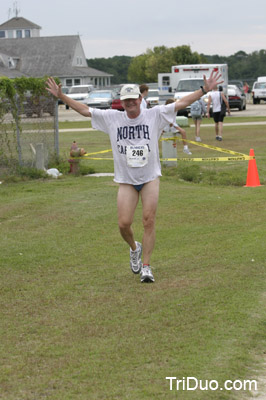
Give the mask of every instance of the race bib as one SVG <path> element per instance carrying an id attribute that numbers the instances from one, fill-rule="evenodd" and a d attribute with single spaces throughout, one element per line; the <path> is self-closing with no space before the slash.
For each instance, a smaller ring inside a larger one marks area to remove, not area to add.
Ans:
<path id="1" fill-rule="evenodd" d="M 145 145 L 139 145 L 137 146 L 127 146 L 127 165 L 130 167 L 141 167 L 145 166 L 148 162 L 148 147 Z"/>

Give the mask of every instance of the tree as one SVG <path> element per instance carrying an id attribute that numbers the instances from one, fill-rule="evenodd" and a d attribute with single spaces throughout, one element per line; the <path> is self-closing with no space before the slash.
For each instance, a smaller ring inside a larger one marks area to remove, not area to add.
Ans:
<path id="1" fill-rule="evenodd" d="M 158 77 L 158 73 L 165 72 L 170 72 L 172 65 L 179 64 L 193 64 L 201 62 L 202 57 L 196 52 L 192 53 L 190 46 L 184 45 L 173 48 L 168 48 L 164 46 L 154 47 L 152 51 L 152 49 L 148 49 L 146 53 L 132 59 L 129 68 L 129 74 L 128 76 L 130 80 L 140 83 L 147 82 L 157 82 Z"/>
<path id="2" fill-rule="evenodd" d="M 146 70 L 146 65 L 147 55 L 143 54 L 141 55 L 133 58 L 129 66 L 128 71 L 128 81 L 130 82 L 143 83 L 147 81 L 145 70 Z"/>
<path id="3" fill-rule="evenodd" d="M 115 56 L 111 58 L 103 58 L 87 59 L 87 65 L 92 68 L 98 69 L 98 70 L 106 72 L 113 75 L 111 80 L 113 84 L 127 83 L 128 68 L 131 61 L 132 57 L 128 56 Z"/>
<path id="4" fill-rule="evenodd" d="M 101 58 L 99 59 L 87 60 L 89 66 L 101 70 L 108 72 L 113 75 L 112 80 L 113 83 L 128 83 L 126 82 L 142 83 L 157 82 L 158 77 L 158 73 L 170 72 L 173 65 L 184 64 L 197 64 L 201 63 L 218 64 L 228 64 L 229 79 L 239 79 L 243 81 L 247 81 L 250 85 L 256 80 L 258 76 L 266 76 L 266 50 L 264 49 L 248 54 L 241 50 L 230 56 L 210 55 L 199 54 L 196 52 L 192 52 L 190 46 L 185 45 L 169 48 L 165 46 L 157 46 L 152 49 L 149 49 L 144 53 L 135 57 L 121 56 L 117 56 L 107 59 Z"/>
<path id="5" fill-rule="evenodd" d="M 175 64 L 181 64 L 179 65 L 186 64 L 195 64 L 202 63 L 202 60 L 200 55 L 196 52 L 192 52 L 190 46 L 186 45 L 182 45 L 174 48 L 169 48 L 173 55 L 174 63 Z"/>
<path id="6" fill-rule="evenodd" d="M 167 47 L 163 46 L 159 47 L 156 47 L 155 46 L 153 50 L 148 49 L 147 52 L 146 69 L 145 74 L 146 72 L 146 81 L 149 82 L 155 82 L 157 81 L 158 73 L 162 72 L 166 72 L 169 71 L 169 65 L 172 65 L 173 60 L 171 51 Z"/>

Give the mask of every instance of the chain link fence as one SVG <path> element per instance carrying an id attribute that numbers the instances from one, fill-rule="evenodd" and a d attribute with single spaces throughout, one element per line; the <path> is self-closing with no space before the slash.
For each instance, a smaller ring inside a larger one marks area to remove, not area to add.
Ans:
<path id="1" fill-rule="evenodd" d="M 18 96 L 13 105 L 9 100 L 0 98 L 0 167 L 3 172 L 4 169 L 7 173 L 18 166 L 31 167 L 42 169 L 47 168 L 50 161 L 59 155 L 58 132 L 58 102 L 51 96 L 38 96 L 26 95 L 22 100 Z"/>

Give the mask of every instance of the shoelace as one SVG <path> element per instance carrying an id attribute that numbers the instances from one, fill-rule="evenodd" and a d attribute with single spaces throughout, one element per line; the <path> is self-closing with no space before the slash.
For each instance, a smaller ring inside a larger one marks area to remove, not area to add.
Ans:
<path id="1" fill-rule="evenodd" d="M 150 275 L 151 272 L 149 267 L 143 267 L 142 270 L 143 273 L 145 273 L 145 275 Z"/>
<path id="2" fill-rule="evenodd" d="M 138 252 L 137 248 L 134 252 L 133 250 L 131 254 L 132 255 L 132 259 L 133 263 L 137 263 L 138 259 Z"/>

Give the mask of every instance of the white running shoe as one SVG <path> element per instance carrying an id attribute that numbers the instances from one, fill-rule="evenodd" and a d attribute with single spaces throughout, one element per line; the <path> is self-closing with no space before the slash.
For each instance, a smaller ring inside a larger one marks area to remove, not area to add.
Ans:
<path id="1" fill-rule="evenodd" d="M 192 154 L 188 148 L 184 148 L 183 151 L 185 153 L 189 155 L 193 155 Z"/>
<path id="2" fill-rule="evenodd" d="M 201 138 L 197 136 L 195 139 L 196 142 L 201 142 Z"/>
<path id="3" fill-rule="evenodd" d="M 141 277 L 141 281 L 142 283 L 145 282 L 147 283 L 154 282 L 154 278 L 152 273 L 151 268 L 150 266 L 145 266 L 141 268 L 140 277 Z"/>
<path id="4" fill-rule="evenodd" d="M 136 244 L 136 249 L 134 252 L 130 247 L 130 265 L 131 269 L 134 274 L 139 274 L 142 267 L 141 257 L 142 253 L 142 247 L 141 243 L 137 242 L 135 242 Z"/>

